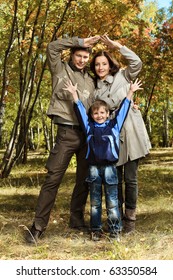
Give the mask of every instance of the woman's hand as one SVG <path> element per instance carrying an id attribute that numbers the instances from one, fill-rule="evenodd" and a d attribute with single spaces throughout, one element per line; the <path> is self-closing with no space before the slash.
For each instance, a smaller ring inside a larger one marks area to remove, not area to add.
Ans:
<path id="1" fill-rule="evenodd" d="M 118 41 L 114 41 L 109 38 L 105 33 L 104 35 L 100 36 L 101 41 L 110 48 L 121 48 L 122 46 Z"/>

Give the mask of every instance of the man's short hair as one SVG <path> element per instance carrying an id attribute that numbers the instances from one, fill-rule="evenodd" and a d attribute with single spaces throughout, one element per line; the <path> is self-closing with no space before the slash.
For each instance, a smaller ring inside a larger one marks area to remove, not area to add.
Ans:
<path id="1" fill-rule="evenodd" d="M 82 47 L 81 46 L 77 47 L 72 47 L 71 50 L 72 55 L 73 54 L 77 51 L 83 50 L 84 51 L 88 52 L 90 55 L 92 52 L 92 48 L 88 47 L 84 48 L 86 47 Z"/>

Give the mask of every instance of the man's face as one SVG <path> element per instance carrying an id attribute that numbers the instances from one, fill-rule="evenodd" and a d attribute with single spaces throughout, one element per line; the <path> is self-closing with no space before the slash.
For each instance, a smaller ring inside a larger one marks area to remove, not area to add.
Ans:
<path id="1" fill-rule="evenodd" d="M 89 52 L 88 52 L 84 50 L 77 50 L 73 55 L 72 53 L 72 58 L 71 56 L 73 64 L 79 69 L 82 70 L 86 65 L 89 59 Z"/>

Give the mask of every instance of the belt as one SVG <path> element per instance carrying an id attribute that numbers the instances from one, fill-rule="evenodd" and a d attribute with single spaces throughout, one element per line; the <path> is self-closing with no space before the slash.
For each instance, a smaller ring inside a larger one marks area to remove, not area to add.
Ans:
<path id="1" fill-rule="evenodd" d="M 68 128 L 74 130 L 78 130 L 82 131 L 82 128 L 80 126 L 76 125 L 71 125 L 59 123 L 58 122 L 58 126 L 60 126 Z"/>

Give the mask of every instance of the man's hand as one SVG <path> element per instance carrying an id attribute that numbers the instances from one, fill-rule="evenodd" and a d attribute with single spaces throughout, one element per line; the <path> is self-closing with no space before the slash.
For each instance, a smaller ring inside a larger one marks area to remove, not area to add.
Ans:
<path id="1" fill-rule="evenodd" d="M 85 48 L 89 47 L 93 47 L 93 45 L 99 41 L 100 37 L 101 36 L 97 35 L 92 37 L 86 38 L 84 38 L 84 46 Z"/>

